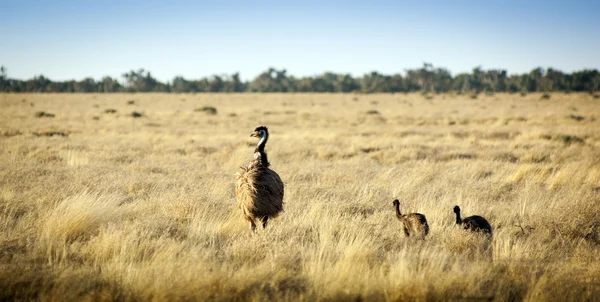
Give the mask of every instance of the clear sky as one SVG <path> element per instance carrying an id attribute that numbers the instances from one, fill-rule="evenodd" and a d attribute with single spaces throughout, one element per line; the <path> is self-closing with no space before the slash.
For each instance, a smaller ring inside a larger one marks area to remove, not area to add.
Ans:
<path id="1" fill-rule="evenodd" d="M 329 71 L 359 76 L 372 70 L 390 74 L 422 66 L 423 61 L 447 68 L 453 73 L 466 72 L 480 64 L 484 69 L 505 68 L 510 74 L 527 72 L 536 67 L 552 67 L 568 72 L 589 68 L 600 69 L 600 1 L 513 0 L 347 1 L 167 1 L 16 0 L 0 0 L 0 64 L 7 68 L 9 77 L 25 79 L 41 74 L 53 80 L 80 80 L 88 76 L 97 79 L 107 75 L 121 79 L 121 74 L 133 69 L 145 68 L 161 81 L 169 81 L 178 74 L 190 80 L 217 74 L 240 72 L 243 79 L 251 79 L 269 67 L 284 68 L 293 76 L 314 75 Z"/>

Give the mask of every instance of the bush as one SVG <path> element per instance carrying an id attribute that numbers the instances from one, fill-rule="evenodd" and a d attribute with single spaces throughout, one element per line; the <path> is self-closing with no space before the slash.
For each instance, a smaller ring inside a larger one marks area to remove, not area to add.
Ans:
<path id="1" fill-rule="evenodd" d="M 542 100 L 546 100 L 550 99 L 551 95 L 548 93 L 544 93 L 541 98 Z"/>

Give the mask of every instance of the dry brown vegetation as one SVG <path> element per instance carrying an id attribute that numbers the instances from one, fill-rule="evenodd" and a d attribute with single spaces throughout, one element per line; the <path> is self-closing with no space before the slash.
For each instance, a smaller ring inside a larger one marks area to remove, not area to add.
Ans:
<path id="1" fill-rule="evenodd" d="M 539 94 L 471 96 L 402 94 L 369 95 L 309 94 L 0 94 L 0 300 L 12 299 L 29 300 L 305 300 L 457 300 L 464 299 L 548 301 L 573 301 L 598 300 L 600 291 L 600 102 L 587 94 L 554 94 L 548 99 Z M 251 234 L 235 203 L 233 181 L 239 166 L 251 159 L 255 142 L 248 136 L 257 125 L 267 125 L 272 133 L 266 149 L 274 170 L 281 176 L 286 186 L 285 211 L 265 229 Z M 390 202 L 398 197 L 405 212 L 425 213 L 432 231 L 424 241 L 405 238 Z M 464 216 L 484 215 L 495 230 L 491 243 L 454 226 L 453 205 L 460 205 Z M 39 111 L 54 113 L 54 118 L 36 118 Z M 132 112 L 144 114 L 134 119 Z"/>

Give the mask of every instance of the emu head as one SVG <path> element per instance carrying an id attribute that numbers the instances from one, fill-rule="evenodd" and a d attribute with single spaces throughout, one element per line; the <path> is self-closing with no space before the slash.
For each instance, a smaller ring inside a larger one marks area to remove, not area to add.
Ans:
<path id="1" fill-rule="evenodd" d="M 267 136 L 268 136 L 268 131 L 267 127 L 263 126 L 258 126 L 260 127 L 255 128 L 254 132 L 249 136 L 254 137 L 263 138 Z"/>
<path id="2" fill-rule="evenodd" d="M 453 213 L 460 214 L 460 207 L 459 206 L 455 206 L 453 210 L 455 212 Z"/>

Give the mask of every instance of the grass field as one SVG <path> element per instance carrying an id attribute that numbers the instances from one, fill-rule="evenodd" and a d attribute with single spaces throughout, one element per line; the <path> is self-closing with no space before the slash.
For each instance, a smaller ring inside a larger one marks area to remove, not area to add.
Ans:
<path id="1" fill-rule="evenodd" d="M 553 94 L 546 100 L 540 94 L 471 96 L 399 94 L 0 94 L 0 299 L 59 301 L 106 300 L 326 301 L 347 300 L 379 301 L 394 300 L 600 301 L 600 100 L 588 94 Z M 251 160 L 256 139 L 248 137 L 256 126 L 268 125 L 271 136 L 266 148 L 273 168 L 285 182 L 285 212 L 253 235 L 236 206 L 233 181 L 239 166 Z M 426 214 L 432 231 L 424 241 L 404 237 L 391 204 L 398 197 L 404 211 Z M 492 242 L 454 226 L 453 205 L 461 205 L 463 216 L 478 215 L 486 217 L 495 230 Z"/>

